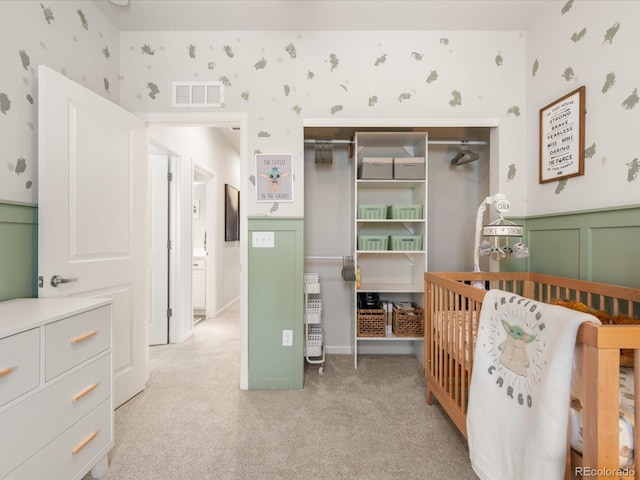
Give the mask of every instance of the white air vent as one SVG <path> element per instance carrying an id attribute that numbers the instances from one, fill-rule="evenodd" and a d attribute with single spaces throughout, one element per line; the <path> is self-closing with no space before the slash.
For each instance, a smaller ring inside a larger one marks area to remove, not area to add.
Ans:
<path id="1" fill-rule="evenodd" d="M 224 101 L 224 85 L 220 82 L 173 82 L 172 86 L 173 98 L 173 107 L 221 107 Z"/>

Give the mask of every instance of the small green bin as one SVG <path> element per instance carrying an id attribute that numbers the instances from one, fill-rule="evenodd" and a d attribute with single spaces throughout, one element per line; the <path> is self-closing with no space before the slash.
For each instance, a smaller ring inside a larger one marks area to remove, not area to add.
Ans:
<path id="1" fill-rule="evenodd" d="M 413 251 L 417 251 L 422 250 L 422 243 L 423 237 L 419 235 L 391 235 L 391 250 Z"/>
<path id="2" fill-rule="evenodd" d="M 389 236 L 385 235 L 358 235 L 358 250 L 388 250 L 389 240 Z"/>
<path id="3" fill-rule="evenodd" d="M 393 219 L 423 219 L 423 205 L 390 205 L 388 208 L 388 218 Z"/>
<path id="4" fill-rule="evenodd" d="M 357 218 L 360 219 L 387 219 L 387 205 L 358 205 Z"/>

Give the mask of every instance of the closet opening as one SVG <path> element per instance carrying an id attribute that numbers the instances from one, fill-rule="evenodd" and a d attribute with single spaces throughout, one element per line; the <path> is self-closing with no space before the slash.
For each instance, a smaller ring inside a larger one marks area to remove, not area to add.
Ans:
<path id="1" fill-rule="evenodd" d="M 327 354 L 352 354 L 357 369 L 357 355 L 378 354 L 414 354 L 424 364 L 424 342 L 417 335 L 407 340 L 393 334 L 393 312 L 389 316 L 383 336 L 366 338 L 359 328 L 358 311 L 365 301 L 389 300 L 388 308 L 392 311 L 394 303 L 410 308 L 423 306 L 424 271 L 470 271 L 473 266 L 473 243 L 477 205 L 492 191 L 491 163 L 497 164 L 497 125 L 467 126 L 325 126 L 315 121 L 304 129 L 304 272 L 318 274 L 321 282 L 322 324 L 324 347 Z M 408 180 L 364 180 L 359 177 L 357 161 L 361 163 L 364 155 L 370 158 L 424 157 L 424 180 L 415 182 Z M 388 238 L 392 241 L 423 242 L 412 246 L 410 251 L 388 251 L 390 244 L 382 252 L 370 251 L 370 245 L 358 244 L 364 238 L 375 241 Z M 421 209 L 420 217 L 407 220 L 385 218 L 392 203 Z M 358 207 L 380 207 L 383 218 L 361 218 Z M 354 267 L 354 276 L 349 275 L 349 261 Z M 483 269 L 489 270 L 488 261 L 483 257 Z M 359 272 L 362 276 L 359 287 L 357 281 Z"/>

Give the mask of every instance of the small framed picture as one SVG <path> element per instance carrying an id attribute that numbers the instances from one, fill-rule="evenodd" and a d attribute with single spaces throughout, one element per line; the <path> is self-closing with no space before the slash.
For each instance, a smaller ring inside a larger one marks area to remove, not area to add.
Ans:
<path id="1" fill-rule="evenodd" d="M 586 87 L 582 86 L 559 99 L 540 109 L 540 158 L 539 183 L 546 183 L 584 174 L 585 117 L 585 103 Z"/>
<path id="2" fill-rule="evenodd" d="M 256 154 L 256 202 L 293 202 L 293 154 Z"/>

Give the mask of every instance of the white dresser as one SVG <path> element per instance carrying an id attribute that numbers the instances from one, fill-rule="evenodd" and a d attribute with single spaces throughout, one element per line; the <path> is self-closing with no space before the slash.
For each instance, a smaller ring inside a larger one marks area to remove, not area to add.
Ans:
<path id="1" fill-rule="evenodd" d="M 95 479 L 105 475 L 108 465 L 107 454 L 114 444 L 112 390 L 112 322 L 111 301 L 107 299 L 67 298 L 49 298 L 45 299 L 22 299 L 0 302 L 0 479 L 34 480 L 39 479 L 62 480 L 81 479 L 90 470 Z"/>

